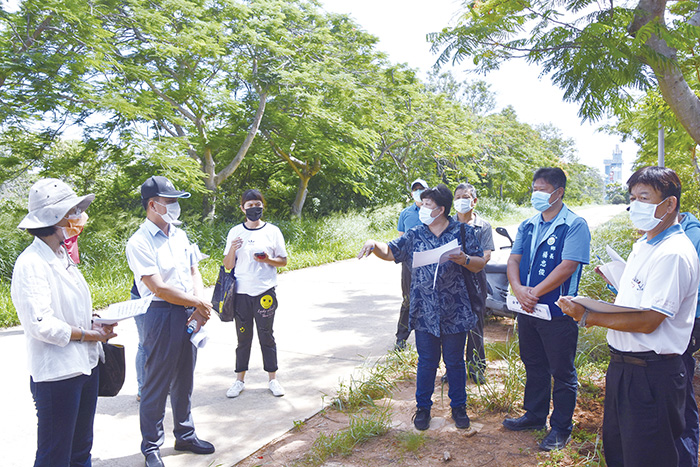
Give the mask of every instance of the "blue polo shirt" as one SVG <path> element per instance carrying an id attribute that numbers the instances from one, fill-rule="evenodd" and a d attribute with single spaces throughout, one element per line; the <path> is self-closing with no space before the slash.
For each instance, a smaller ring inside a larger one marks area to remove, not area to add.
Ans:
<path id="1" fill-rule="evenodd" d="M 683 218 L 680 224 L 688 238 L 690 239 L 698 254 L 700 257 L 700 221 L 689 212 L 681 213 Z M 700 319 L 700 295 L 699 297 L 695 317 Z"/>
<path id="2" fill-rule="evenodd" d="M 404 233 L 413 228 L 422 225 L 418 215 L 420 208 L 414 203 L 401 211 L 398 221 L 397 230 Z"/>
<path id="3" fill-rule="evenodd" d="M 541 213 L 521 223 L 510 254 L 523 255 L 519 266 L 521 283 L 532 288 L 541 282 L 564 260 L 570 260 L 580 263 L 570 278 L 565 281 L 560 287 L 549 292 L 540 297 L 540 303 L 547 304 L 553 317 L 563 315 L 561 309 L 554 303 L 562 295 L 576 296 L 578 290 L 583 264 L 588 264 L 590 257 L 590 244 L 591 236 L 586 221 L 563 205 L 556 217 L 549 222 L 545 222 Z"/>

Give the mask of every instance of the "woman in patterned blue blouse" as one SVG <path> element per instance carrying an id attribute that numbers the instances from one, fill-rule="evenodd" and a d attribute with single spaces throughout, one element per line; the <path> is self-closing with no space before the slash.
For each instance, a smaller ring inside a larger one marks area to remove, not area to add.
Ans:
<path id="1" fill-rule="evenodd" d="M 461 268 L 474 272 L 480 271 L 484 266 L 483 252 L 472 227 L 465 225 L 466 232 L 465 241 L 459 253 L 450 255 L 448 262 L 412 268 L 409 328 L 415 331 L 416 348 L 419 356 L 416 385 L 416 412 L 414 416 L 414 426 L 421 431 L 429 427 L 436 372 L 442 355 L 447 372 L 452 413 L 457 428 L 468 428 L 470 424 L 466 411 L 466 374 L 464 356 L 466 334 L 476 323 L 476 317 L 472 311 Z M 403 235 L 387 244 L 370 240 L 365 243 L 359 253 L 358 258 L 366 257 L 373 253 L 381 259 L 398 262 L 413 261 L 413 254 L 440 247 L 456 239 L 460 243 L 460 224 L 449 216 L 453 199 L 451 191 L 442 183 L 435 188 L 426 190 L 421 195 L 423 205 L 418 214 L 423 224 L 409 230 Z"/>

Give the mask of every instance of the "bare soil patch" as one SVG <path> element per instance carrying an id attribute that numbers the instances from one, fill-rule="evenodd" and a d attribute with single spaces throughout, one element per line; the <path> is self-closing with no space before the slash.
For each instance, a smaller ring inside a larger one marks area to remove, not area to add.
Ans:
<path id="1" fill-rule="evenodd" d="M 540 451 L 537 445 L 544 433 L 538 432 L 511 432 L 502 427 L 501 422 L 508 414 L 468 409 L 472 426 L 466 430 L 457 430 L 451 418 L 446 385 L 443 389 L 439 373 L 436 382 L 430 429 L 424 432 L 425 442 L 419 449 L 406 450 L 398 439 L 407 432 L 419 433 L 413 428 L 412 419 L 415 408 L 415 383 L 411 381 L 399 383 L 391 399 L 378 401 L 378 405 L 389 405 L 392 415 L 392 426 L 388 433 L 356 446 L 350 455 L 332 458 L 323 465 L 327 467 L 342 467 L 414 466 L 429 467 L 446 465 L 503 467 L 548 465 L 567 466 L 585 465 L 583 458 L 594 459 L 596 451 L 596 442 L 602 444 L 602 432 L 604 379 L 580 389 L 574 419 L 574 440 L 564 452 L 552 454 Z M 311 448 L 320 433 L 330 434 L 348 427 L 349 416 L 329 407 L 237 464 L 241 467 L 274 466 L 303 466 L 300 460 Z M 486 342 L 505 341 L 513 334 L 513 322 L 507 319 L 487 320 L 485 334 Z M 700 390 L 700 379 L 696 375 L 695 384 L 696 400 Z"/>

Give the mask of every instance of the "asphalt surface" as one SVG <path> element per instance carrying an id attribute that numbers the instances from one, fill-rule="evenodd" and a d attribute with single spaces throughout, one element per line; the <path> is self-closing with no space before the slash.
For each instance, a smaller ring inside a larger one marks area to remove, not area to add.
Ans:
<path id="1" fill-rule="evenodd" d="M 276 294 L 280 303 L 274 328 L 278 347 L 279 368 L 278 379 L 286 390 L 286 396 L 274 398 L 267 387 L 267 375 L 262 369 L 261 355 L 255 338 L 245 390 L 238 398 L 228 399 L 224 394 L 235 378 L 234 368 L 236 340 L 233 323 L 222 323 L 214 318 L 205 326 L 210 340 L 198 353 L 192 411 L 198 436 L 213 443 L 216 448 L 215 454 L 202 456 L 174 451 L 170 407 L 166 409 L 165 442 L 160 451 L 167 467 L 190 466 L 231 466 L 294 427 L 294 422 L 309 418 L 329 403 L 342 381 L 347 383 L 362 365 L 371 365 L 393 347 L 400 300 L 400 266 L 371 257 L 360 261 L 353 259 L 281 274 Z M 119 395 L 112 398 L 99 398 L 95 423 L 95 439 L 92 453 L 94 467 L 125 467 L 142 466 L 136 380 L 133 365 L 138 336 L 132 320 L 126 320 L 116 328 L 118 336 L 111 341 L 126 346 L 127 369 L 126 382 Z M 3 452 L 0 466 L 32 466 L 36 446 L 36 416 L 30 392 L 23 330 L 19 327 L 0 330 L 0 369 L 3 375 L 0 396 L 4 403 L 3 422 L 0 427 Z M 579 211 L 593 228 L 622 210 L 624 206 L 604 206 Z M 494 233 L 497 248 L 508 242 Z M 509 226 L 508 230 L 514 238 L 518 226 Z"/>

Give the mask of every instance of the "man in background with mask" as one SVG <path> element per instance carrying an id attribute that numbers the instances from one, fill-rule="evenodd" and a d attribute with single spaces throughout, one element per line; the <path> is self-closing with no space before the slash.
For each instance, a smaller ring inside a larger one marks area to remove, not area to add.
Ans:
<path id="1" fill-rule="evenodd" d="M 634 245 L 620 279 L 615 304 L 639 309 L 639 312 L 594 313 L 571 301 L 570 297 L 561 297 L 560 303 L 564 312 L 574 318 L 582 327 L 599 326 L 608 328 L 607 339 L 611 354 L 607 373 L 603 428 L 603 443 L 606 463 L 609 467 L 646 465 L 662 466 L 689 465 L 687 459 L 680 462 L 677 441 L 685 426 L 686 370 L 682 355 L 686 350 L 691 337 L 697 304 L 698 286 L 700 282 L 700 262 L 695 248 L 678 223 L 681 189 L 680 179 L 672 169 L 658 167 L 643 167 L 635 172 L 627 182 L 631 202 L 629 210 L 632 223 L 645 234 Z"/>
<path id="2" fill-rule="evenodd" d="M 402 289 L 402 301 L 399 319 L 397 326 L 395 349 L 400 350 L 405 348 L 406 342 L 410 334 L 408 324 L 409 320 L 410 298 L 411 272 L 411 265 L 406 262 L 402 263 L 401 287 Z M 420 208 L 423 204 L 420 196 L 430 186 L 422 179 L 418 178 L 411 183 L 411 193 L 414 203 L 401 211 L 398 221 L 397 229 L 400 236 L 412 228 L 422 225 L 418 215 Z"/>
<path id="3" fill-rule="evenodd" d="M 192 452 L 198 454 L 211 454 L 216 450 L 212 444 L 197 438 L 191 413 L 191 398 L 197 348 L 191 343 L 187 328 L 190 321 L 196 321 L 195 334 L 209 319 L 212 307 L 203 297 L 203 284 L 198 268 L 198 248 L 190 243 L 185 232 L 176 227 L 180 213 L 179 198 L 190 198 L 190 193 L 177 190 L 167 178 L 153 175 L 141 185 L 141 200 L 146 212 L 146 220 L 128 241 L 125 253 L 141 298 L 153 297 L 144 319 L 144 348 L 146 355 L 145 378 L 141 396 L 140 423 L 142 438 L 141 450 L 145 457 L 146 467 L 159 467 L 164 465 L 159 451 L 164 439 L 163 423 L 166 400 L 170 394 L 174 422 L 175 450 Z"/>
<path id="4" fill-rule="evenodd" d="M 507 275 L 514 294 L 525 312 L 533 313 L 535 305 L 542 304 L 549 308 L 552 320 L 546 320 L 523 313 L 517 315 L 521 359 L 526 369 L 526 378 L 523 407 L 527 413 L 518 418 L 506 418 L 503 423 L 505 428 L 516 431 L 545 429 L 550 406 L 550 393 L 553 401 L 553 410 L 550 419 L 551 430 L 539 445 L 544 450 L 561 449 L 568 443 L 572 429 L 572 417 L 576 403 L 577 387 L 577 376 L 574 364 L 578 335 L 578 327 L 572 318 L 563 314 L 556 302 L 561 295 L 576 295 L 583 265 L 589 262 L 591 236 L 586 222 L 566 207 L 563 202 L 567 177 L 560 168 L 539 168 L 533 176 L 532 206 L 541 213 L 520 224 L 507 267 Z"/>

